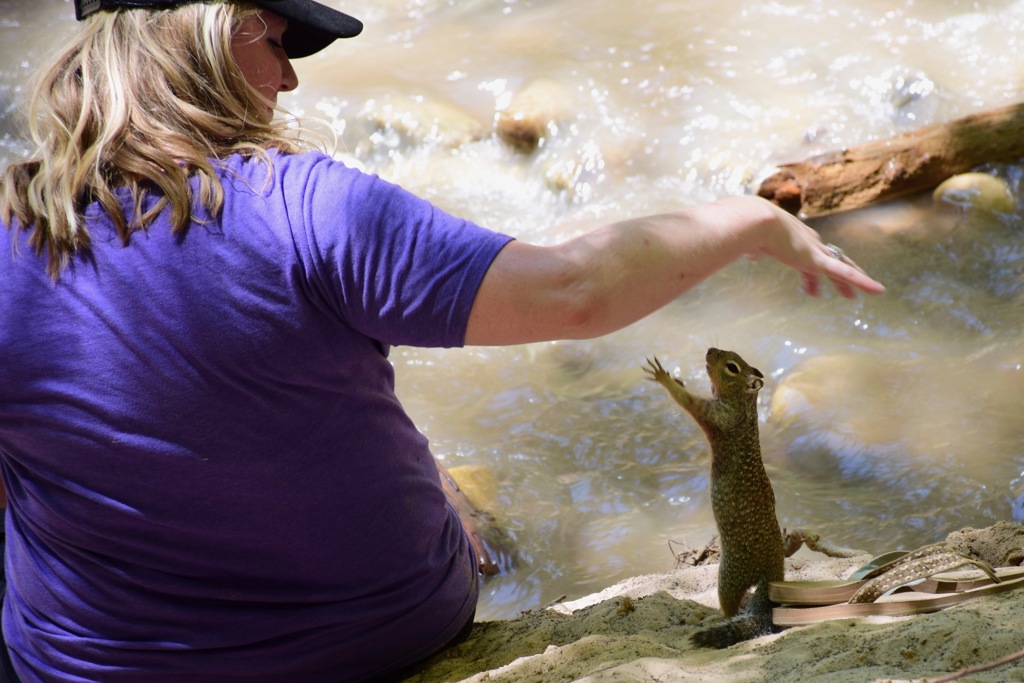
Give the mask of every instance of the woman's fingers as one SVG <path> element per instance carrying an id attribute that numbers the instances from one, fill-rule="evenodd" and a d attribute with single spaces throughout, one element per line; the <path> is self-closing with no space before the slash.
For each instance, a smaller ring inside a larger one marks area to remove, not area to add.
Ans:
<path id="1" fill-rule="evenodd" d="M 798 219 L 773 205 L 775 224 L 774 236 L 768 238 L 757 252 L 766 253 L 782 263 L 801 271 L 805 293 L 815 297 L 821 293 L 821 280 L 823 276 L 831 282 L 839 294 L 847 298 L 855 298 L 858 289 L 867 294 L 878 294 L 885 291 L 885 286 L 872 278 L 837 245 L 823 242 L 818 232 Z"/>
<path id="2" fill-rule="evenodd" d="M 810 238 L 811 242 L 802 249 L 794 245 L 794 256 L 792 260 L 779 258 L 781 262 L 788 263 L 801 272 L 804 292 L 811 296 L 821 295 L 821 278 L 827 278 L 842 297 L 855 299 L 858 290 L 870 295 L 880 294 L 885 291 L 885 286 L 872 278 L 840 248 L 832 244 L 821 243 L 815 232 Z M 796 254 L 804 253 L 804 258 L 800 259 Z M 803 265 L 797 265 L 802 259 Z"/>
<path id="3" fill-rule="evenodd" d="M 819 295 L 819 281 L 817 273 L 810 273 L 806 272 L 802 273 L 803 281 L 803 289 L 806 294 L 810 296 L 815 297 Z"/>
<path id="4" fill-rule="evenodd" d="M 847 298 L 855 298 L 857 289 L 869 295 L 879 294 L 885 291 L 885 286 L 872 278 L 851 259 L 842 253 L 842 259 L 831 255 L 826 256 L 824 261 L 821 265 L 821 273 L 829 279 L 841 295 Z"/>
<path id="5" fill-rule="evenodd" d="M 743 197 L 731 199 L 732 205 L 747 211 L 760 211 L 760 219 L 756 221 L 759 229 L 746 254 L 752 261 L 767 256 L 798 271 L 801 275 L 804 291 L 811 296 L 818 296 L 821 292 L 823 279 L 827 278 L 842 297 L 854 298 L 858 291 L 873 295 L 885 292 L 885 286 L 873 279 L 838 246 L 824 242 L 818 232 L 794 216 L 760 198 Z"/>

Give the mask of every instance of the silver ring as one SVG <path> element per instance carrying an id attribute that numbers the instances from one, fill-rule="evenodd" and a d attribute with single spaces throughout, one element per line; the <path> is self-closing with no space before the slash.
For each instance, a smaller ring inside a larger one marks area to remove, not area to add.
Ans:
<path id="1" fill-rule="evenodd" d="M 828 243 L 824 245 L 829 252 L 832 257 L 840 261 L 842 261 L 847 258 L 845 252 L 839 247 L 831 243 Z"/>

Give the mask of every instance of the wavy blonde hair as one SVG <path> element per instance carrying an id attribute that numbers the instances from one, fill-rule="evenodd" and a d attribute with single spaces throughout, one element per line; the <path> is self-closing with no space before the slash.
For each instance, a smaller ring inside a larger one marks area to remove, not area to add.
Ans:
<path id="1" fill-rule="evenodd" d="M 263 157 L 270 147 L 291 154 L 305 148 L 283 123 L 264 120 L 272 103 L 247 84 L 230 51 L 232 33 L 240 21 L 258 11 L 253 5 L 222 1 L 189 3 L 167 10 L 130 9 L 96 13 L 86 21 L 72 43 L 39 72 L 28 107 L 28 130 L 37 152 L 28 160 L 10 165 L 0 178 L 0 216 L 9 227 L 16 216 L 34 251 L 47 255 L 47 273 L 56 281 L 75 254 L 89 251 L 90 240 L 83 213 L 85 205 L 97 200 L 115 224 L 122 243 L 127 244 L 133 232 L 146 229 L 168 205 L 173 232 L 182 234 L 193 220 L 192 175 L 199 178 L 198 200 L 214 216 L 223 206 L 223 191 L 211 161 L 239 153 Z M 127 217 L 115 193 L 120 187 L 129 189 L 134 205 Z M 148 211 L 143 211 L 143 201 L 149 192 L 160 198 Z"/>

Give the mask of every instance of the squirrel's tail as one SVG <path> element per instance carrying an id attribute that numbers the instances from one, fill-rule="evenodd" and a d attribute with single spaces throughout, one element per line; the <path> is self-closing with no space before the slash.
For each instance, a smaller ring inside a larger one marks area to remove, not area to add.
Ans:
<path id="1" fill-rule="evenodd" d="M 773 631 L 772 612 L 772 604 L 767 597 L 767 579 L 759 583 L 746 611 L 720 624 L 699 630 L 691 635 L 691 642 L 698 647 L 724 648 L 756 637 L 769 634 Z"/>
<path id="2" fill-rule="evenodd" d="M 741 614 L 721 624 L 702 629 L 691 635 L 691 642 L 698 647 L 724 648 L 772 632 L 772 624 L 770 612 L 766 615 L 750 614 Z"/>

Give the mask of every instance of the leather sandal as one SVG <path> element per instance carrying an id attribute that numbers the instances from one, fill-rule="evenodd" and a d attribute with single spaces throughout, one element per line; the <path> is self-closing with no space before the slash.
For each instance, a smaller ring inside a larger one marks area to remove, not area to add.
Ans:
<path id="1" fill-rule="evenodd" d="M 823 606 L 849 602 L 858 591 L 868 583 L 867 579 L 857 580 L 787 581 L 771 582 L 769 589 L 769 599 L 774 603 L 787 606 Z M 922 593 L 939 594 L 958 592 L 975 589 L 995 582 L 991 577 L 963 576 L 963 572 L 942 572 L 921 580 L 901 585 L 891 590 L 892 593 L 911 591 Z M 997 576 L 1002 580 L 1024 576 L 1024 567 L 1014 568 L 997 569 Z"/>
<path id="2" fill-rule="evenodd" d="M 928 593 L 946 593 L 968 590 L 999 581 L 995 572 L 987 563 L 952 551 L 942 544 L 923 547 L 913 552 L 896 551 L 879 556 L 856 570 L 846 580 L 830 581 L 786 581 L 772 582 L 769 586 L 769 598 L 772 602 L 783 605 L 821 606 L 846 602 L 869 602 L 888 593 L 911 590 Z M 986 574 L 986 578 L 947 577 L 945 573 L 966 565 L 972 565 Z"/>
<path id="3" fill-rule="evenodd" d="M 998 570 L 994 579 L 988 577 L 964 581 L 938 578 L 935 574 L 930 580 L 936 581 L 934 593 L 911 590 L 900 592 L 891 591 L 866 602 L 849 602 L 813 607 L 786 606 L 773 608 L 773 624 L 782 627 L 806 625 L 839 619 L 874 616 L 906 616 L 938 611 L 976 598 L 1010 591 L 1024 586 L 1024 567 L 1011 567 Z M 954 587 L 964 587 L 958 590 Z"/>

